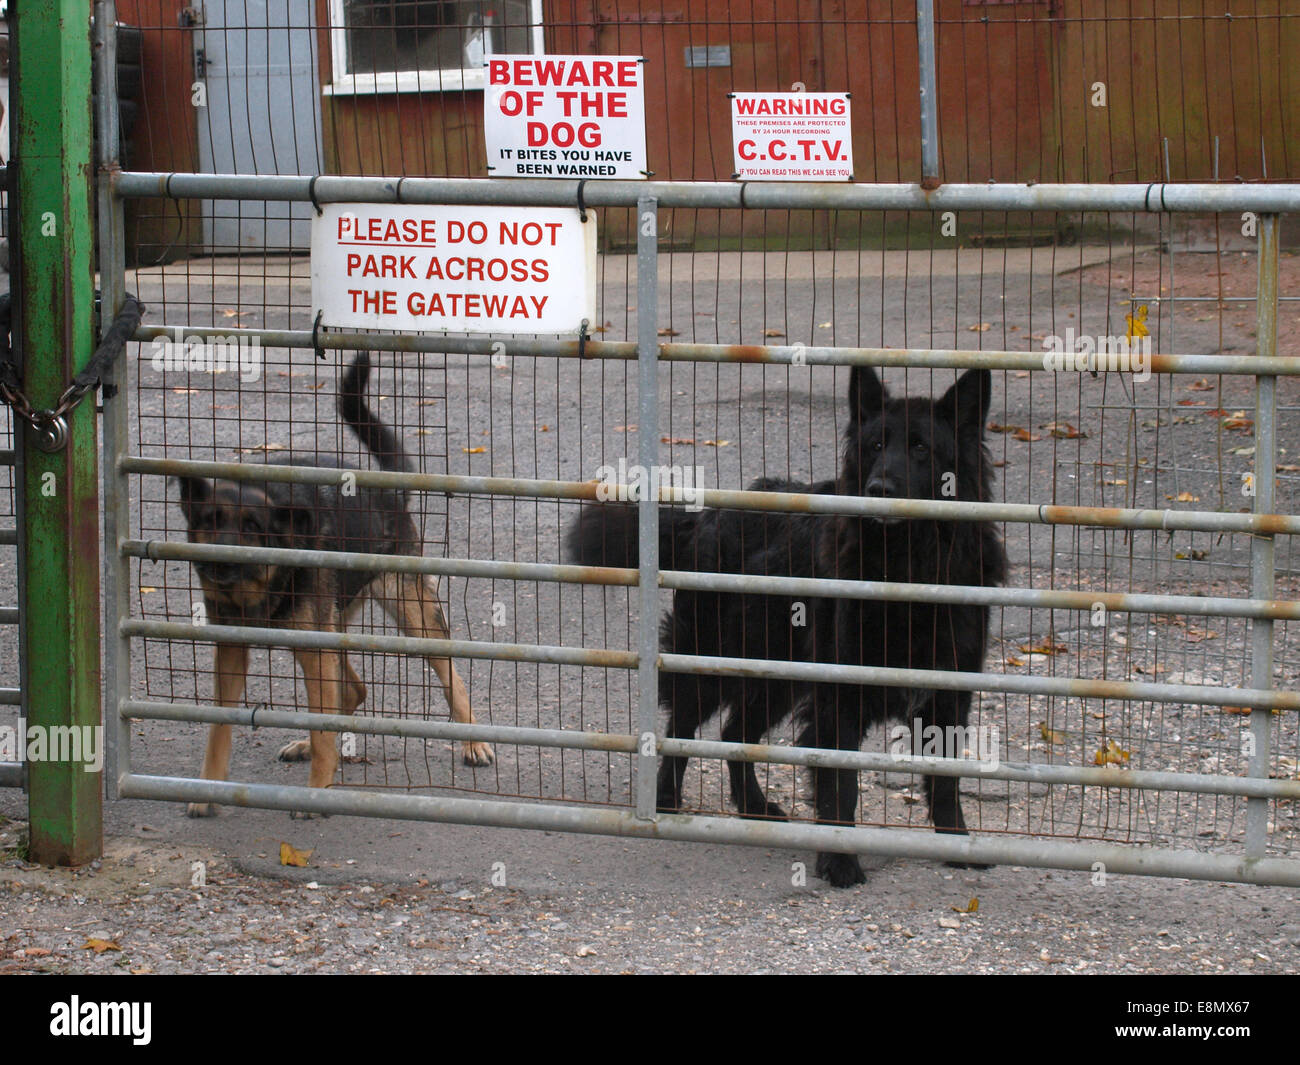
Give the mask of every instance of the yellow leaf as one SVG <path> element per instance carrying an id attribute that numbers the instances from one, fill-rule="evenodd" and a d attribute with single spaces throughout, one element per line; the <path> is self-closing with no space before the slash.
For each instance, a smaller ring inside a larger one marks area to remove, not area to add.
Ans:
<path id="1" fill-rule="evenodd" d="M 707 446 L 722 447 L 728 446 L 731 442 L 728 440 L 704 440 L 703 444 Z"/>
<path id="2" fill-rule="evenodd" d="M 979 905 L 979 901 L 977 897 L 971 897 L 964 908 L 953 906 L 949 908 L 954 912 L 972 914 L 978 912 Z"/>
<path id="3" fill-rule="evenodd" d="M 1055 744 L 1064 743 L 1066 739 L 1065 733 L 1049 728 L 1046 722 L 1040 722 L 1039 728 L 1041 737 L 1050 744 Z"/>
<path id="4" fill-rule="evenodd" d="M 469 454 L 476 454 L 485 453 L 487 449 L 483 445 L 471 448 L 462 448 L 462 452 Z"/>
<path id="5" fill-rule="evenodd" d="M 764 337 L 784 337 L 785 335 L 783 331 L 779 329 L 770 328 L 764 330 Z"/>
<path id="6" fill-rule="evenodd" d="M 985 332 L 991 330 L 991 323 L 986 322 L 982 322 L 968 327 L 968 331 Z"/>
<path id="7" fill-rule="evenodd" d="M 114 941 L 91 937 L 87 939 L 82 949 L 89 949 L 94 950 L 96 954 L 100 954 L 110 951 L 121 952 L 121 947 Z"/>
<path id="8" fill-rule="evenodd" d="M 307 867 L 312 854 L 314 850 L 300 850 L 285 842 L 280 843 L 280 863 L 284 866 Z"/>
<path id="9" fill-rule="evenodd" d="M 1108 764 L 1127 766 L 1130 756 L 1130 752 L 1120 748 L 1113 739 L 1107 741 L 1105 746 L 1097 751 L 1094 757 L 1095 765 L 1104 766 Z"/>
<path id="10" fill-rule="evenodd" d="M 1148 316 L 1148 306 L 1144 304 L 1137 307 L 1135 312 L 1125 316 L 1127 325 L 1126 336 L 1129 341 L 1139 337 L 1149 336 L 1149 330 L 1145 324 Z"/>

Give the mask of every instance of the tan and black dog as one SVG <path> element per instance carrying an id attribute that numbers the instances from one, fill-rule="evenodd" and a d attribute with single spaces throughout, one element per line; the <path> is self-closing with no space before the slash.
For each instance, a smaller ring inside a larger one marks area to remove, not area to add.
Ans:
<path id="1" fill-rule="evenodd" d="M 345 467 L 327 456 L 288 454 L 269 460 L 282 464 L 339 468 L 339 486 L 267 482 L 262 484 L 180 477 L 180 502 L 186 516 L 190 541 L 196 543 L 406 555 L 421 555 L 421 543 L 403 490 L 367 488 L 348 480 Z M 394 620 L 407 637 L 447 639 L 449 630 L 432 576 L 287 565 L 204 561 L 195 564 L 210 624 L 342 632 L 347 618 L 369 594 Z M 356 357 L 340 385 L 338 413 L 386 471 L 411 471 L 412 465 L 395 433 L 370 410 L 364 398 L 371 367 L 367 352 Z M 317 713 L 352 713 L 364 700 L 367 690 L 341 650 L 295 649 L 294 656 L 304 678 L 309 711 Z M 282 761 L 311 759 L 310 787 L 329 787 L 339 762 L 334 732 L 311 731 L 309 740 L 287 744 L 278 754 Z M 249 653 L 247 645 L 216 644 L 215 683 L 217 704 L 237 707 L 243 700 Z M 440 680 L 455 723 L 475 722 L 466 689 L 449 658 L 427 657 Z M 203 779 L 226 780 L 231 752 L 231 725 L 213 724 L 210 729 L 202 772 Z M 487 742 L 462 743 L 463 760 L 470 765 L 490 765 L 494 753 Z M 214 803 L 192 803 L 189 816 L 209 816 L 217 812 Z"/>

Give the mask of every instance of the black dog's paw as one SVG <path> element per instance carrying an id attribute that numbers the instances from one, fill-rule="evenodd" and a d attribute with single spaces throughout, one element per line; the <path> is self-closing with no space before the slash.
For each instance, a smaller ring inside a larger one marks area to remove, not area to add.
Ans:
<path id="1" fill-rule="evenodd" d="M 191 818 L 206 818 L 218 816 L 218 805 L 214 803 L 189 803 L 186 809 L 186 815 Z"/>
<path id="2" fill-rule="evenodd" d="M 987 870 L 994 867 L 991 864 L 985 863 L 954 861 L 948 861 L 943 864 L 951 868 L 978 871 Z"/>
<path id="3" fill-rule="evenodd" d="M 839 888 L 848 887 L 865 882 L 865 876 L 856 855 L 832 852 L 823 852 L 818 855 L 816 869 L 817 875 L 835 887 Z"/>

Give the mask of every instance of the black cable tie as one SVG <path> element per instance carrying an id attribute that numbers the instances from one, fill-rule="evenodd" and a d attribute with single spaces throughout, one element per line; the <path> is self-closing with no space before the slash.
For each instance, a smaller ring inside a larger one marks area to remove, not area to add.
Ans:
<path id="1" fill-rule="evenodd" d="M 171 190 L 171 184 L 172 180 L 175 175 L 175 172 L 170 172 L 167 176 L 165 181 L 164 190 L 166 196 L 178 202 L 178 198 Z"/>
<path id="2" fill-rule="evenodd" d="M 402 183 L 407 179 L 403 176 L 398 179 L 397 185 L 395 191 L 396 203 L 400 204 L 403 203 L 402 196 Z"/>
<path id="3" fill-rule="evenodd" d="M 587 223 L 587 216 L 586 207 L 584 199 L 584 187 L 588 179 L 583 179 L 578 182 L 576 198 L 578 208 L 580 212 L 580 222 Z"/>
<path id="4" fill-rule="evenodd" d="M 1150 183 L 1147 188 L 1144 198 L 1144 211 L 1150 211 L 1150 194 L 1156 183 Z"/>
<path id="5" fill-rule="evenodd" d="M 323 216 L 323 209 L 315 194 L 315 185 L 321 175 L 315 175 L 310 178 L 308 191 L 310 201 L 315 209 L 317 216 Z"/>
<path id="6" fill-rule="evenodd" d="M 578 356 L 580 360 L 588 357 L 586 353 L 586 343 L 589 337 L 588 330 L 589 320 L 584 318 L 581 323 L 578 334 Z"/>
<path id="7" fill-rule="evenodd" d="M 321 360 L 325 359 L 325 352 L 324 348 L 320 342 L 319 333 L 323 316 L 323 307 L 317 312 L 312 329 L 312 345 L 317 358 Z"/>
<path id="8" fill-rule="evenodd" d="M 746 199 L 746 191 L 749 182 L 742 182 L 740 188 L 740 206 L 743 210 L 747 208 Z"/>

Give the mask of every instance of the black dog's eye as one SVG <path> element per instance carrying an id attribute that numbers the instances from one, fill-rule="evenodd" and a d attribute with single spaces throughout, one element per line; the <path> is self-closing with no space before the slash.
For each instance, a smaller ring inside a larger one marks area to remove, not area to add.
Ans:
<path id="1" fill-rule="evenodd" d="M 913 441 L 912 447 L 917 453 L 922 454 L 926 453 L 929 449 L 927 444 L 922 440 L 918 439 L 918 440 Z"/>
<path id="2" fill-rule="evenodd" d="M 879 440 L 874 440 L 871 445 L 871 450 L 875 452 L 880 452 L 883 448 L 883 442 Z"/>

